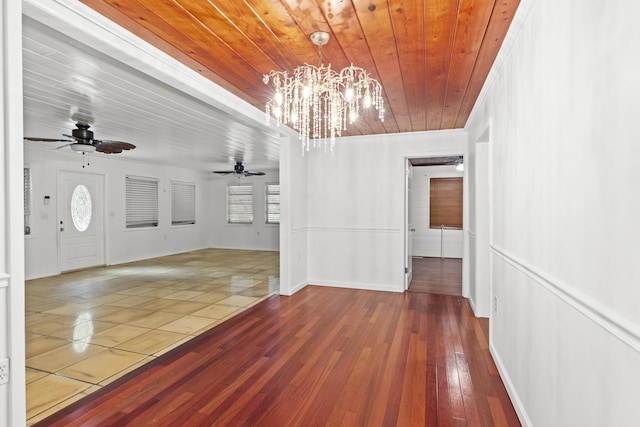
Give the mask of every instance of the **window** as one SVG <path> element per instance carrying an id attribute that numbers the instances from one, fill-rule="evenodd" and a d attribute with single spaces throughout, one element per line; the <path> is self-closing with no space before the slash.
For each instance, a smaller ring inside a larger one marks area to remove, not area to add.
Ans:
<path id="1" fill-rule="evenodd" d="M 266 184 L 266 224 L 280 224 L 280 184 Z"/>
<path id="2" fill-rule="evenodd" d="M 452 178 L 430 178 L 430 228 L 439 228 L 443 226 L 450 228 L 462 229 L 463 182 L 461 178 L 456 177 Z"/>
<path id="3" fill-rule="evenodd" d="M 28 236 L 31 232 L 29 224 L 31 204 L 31 187 L 30 168 L 26 167 L 23 170 L 23 176 L 24 198 L 24 234 Z"/>
<path id="4" fill-rule="evenodd" d="M 74 190 L 71 199 L 71 216 L 74 227 L 79 231 L 83 232 L 87 230 L 90 224 L 92 216 L 92 204 L 90 192 L 85 185 L 79 184 Z"/>
<path id="5" fill-rule="evenodd" d="M 252 185 L 228 185 L 227 201 L 228 209 L 228 223 L 233 224 L 251 224 L 253 221 L 253 198 Z"/>
<path id="6" fill-rule="evenodd" d="M 172 225 L 176 225 L 195 224 L 195 183 L 186 181 L 172 180 L 171 183 L 171 220 Z"/>
<path id="7" fill-rule="evenodd" d="M 158 227 L 158 179 L 146 177 L 126 176 L 126 228 Z"/>

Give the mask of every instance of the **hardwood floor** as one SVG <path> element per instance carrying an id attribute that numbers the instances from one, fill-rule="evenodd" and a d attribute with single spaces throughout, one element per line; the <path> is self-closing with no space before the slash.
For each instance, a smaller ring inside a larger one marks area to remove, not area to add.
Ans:
<path id="1" fill-rule="evenodd" d="M 462 260 L 453 258 L 415 257 L 413 260 L 413 279 L 409 287 L 409 291 L 421 292 L 425 292 L 458 296 L 462 295 Z"/>
<path id="2" fill-rule="evenodd" d="M 142 425 L 181 426 L 513 426 L 520 425 L 488 349 L 488 320 L 474 317 L 467 301 L 461 297 L 416 292 L 394 293 L 308 286 L 291 297 L 272 296 L 163 355 L 37 424 L 41 426 L 138 426 Z"/>

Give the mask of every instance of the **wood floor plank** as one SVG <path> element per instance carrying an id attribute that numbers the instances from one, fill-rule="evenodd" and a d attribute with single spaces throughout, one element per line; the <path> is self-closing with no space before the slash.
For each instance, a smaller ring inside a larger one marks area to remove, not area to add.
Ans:
<path id="1" fill-rule="evenodd" d="M 451 315 L 450 310 L 451 308 L 450 299 L 446 299 L 442 305 L 443 313 L 443 340 L 445 347 L 445 367 L 447 376 L 448 394 L 451 404 L 452 419 L 465 420 L 465 412 L 461 386 L 456 358 L 457 338 L 457 328 L 454 322 L 451 321 Z"/>
<path id="2" fill-rule="evenodd" d="M 448 320 L 442 312 L 442 307 L 438 303 L 442 298 L 438 298 L 434 303 L 434 323 L 436 326 L 436 338 L 435 338 L 437 349 L 436 359 L 437 379 L 437 387 L 438 405 L 437 409 L 438 419 L 438 426 L 445 427 L 453 426 L 453 417 L 449 389 L 447 365 L 446 364 L 447 351 L 445 338 L 447 331 L 444 325 L 446 320 Z"/>
<path id="3" fill-rule="evenodd" d="M 450 258 L 422 257 L 414 257 L 412 261 L 413 268 L 412 280 L 409 287 L 409 291 L 418 292 L 424 292 L 458 296 L 462 295 L 462 259 Z"/>
<path id="4" fill-rule="evenodd" d="M 466 358 L 463 353 L 456 353 L 456 361 L 458 368 L 458 374 L 460 379 L 462 396 L 463 397 L 465 413 L 465 419 L 469 425 L 482 425 L 480 419 L 480 415 L 478 411 L 478 404 L 477 400 L 481 400 L 481 396 L 476 397 L 476 393 L 473 391 L 479 391 L 474 389 Z"/>
<path id="5" fill-rule="evenodd" d="M 417 374 L 417 361 L 414 356 L 416 352 L 417 338 L 415 334 L 410 334 L 409 343 L 407 354 L 406 365 L 404 376 L 402 383 L 402 388 L 399 412 L 397 419 L 397 423 L 400 425 L 411 425 L 412 411 L 414 395 L 413 394 L 413 380 Z"/>
<path id="6" fill-rule="evenodd" d="M 483 340 L 483 326 L 478 324 L 465 300 L 460 297 L 422 293 L 400 294 L 308 286 L 291 297 L 273 296 L 177 348 L 82 400 L 40 422 L 36 426 L 63 426 L 114 425 L 259 426 L 520 426 L 519 422 Z"/>
<path id="7" fill-rule="evenodd" d="M 437 370 L 435 366 L 427 364 L 427 373 L 425 385 L 426 390 L 425 403 L 425 421 L 424 425 L 429 426 L 438 426 L 437 399 Z"/>

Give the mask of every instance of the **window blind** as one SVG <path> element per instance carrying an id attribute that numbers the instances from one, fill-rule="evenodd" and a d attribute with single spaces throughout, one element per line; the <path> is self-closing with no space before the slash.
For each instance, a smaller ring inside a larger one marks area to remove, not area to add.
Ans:
<path id="1" fill-rule="evenodd" d="M 158 227 L 158 180 L 154 178 L 127 176 L 126 179 L 126 228 Z"/>
<path id="2" fill-rule="evenodd" d="M 253 189 L 252 185 L 228 185 L 227 201 L 228 211 L 228 223 L 233 224 L 251 224 L 253 221 Z"/>
<path id="3" fill-rule="evenodd" d="M 280 184 L 266 184 L 266 224 L 280 224 Z"/>
<path id="4" fill-rule="evenodd" d="M 439 228 L 443 225 L 449 228 L 453 228 L 462 229 L 463 213 L 463 178 L 431 178 L 429 187 L 430 189 L 430 228 Z"/>
<path id="5" fill-rule="evenodd" d="M 195 224 L 195 182 L 191 182 L 176 180 L 171 180 L 171 211 L 172 225 Z"/>

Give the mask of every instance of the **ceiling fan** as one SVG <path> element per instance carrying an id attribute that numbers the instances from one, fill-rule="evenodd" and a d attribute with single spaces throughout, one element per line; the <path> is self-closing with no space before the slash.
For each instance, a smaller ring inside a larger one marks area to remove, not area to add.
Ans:
<path id="1" fill-rule="evenodd" d="M 96 151 L 101 153 L 114 154 L 120 153 L 124 150 L 128 150 L 136 148 L 136 146 L 127 142 L 107 140 L 100 140 L 94 139 L 93 131 L 89 130 L 90 125 L 85 123 L 78 122 L 73 130 L 71 135 L 63 134 L 63 136 L 73 139 L 57 139 L 29 137 L 24 137 L 25 140 L 33 141 L 56 142 L 70 142 L 57 148 L 69 147 L 74 151 L 82 153 L 91 153 Z"/>
<path id="2" fill-rule="evenodd" d="M 217 171 L 213 171 L 213 173 L 224 175 L 233 174 L 248 176 L 261 176 L 266 174 L 264 172 L 252 171 L 245 170 L 242 161 L 236 161 L 236 165 L 234 166 L 234 170 Z"/>

